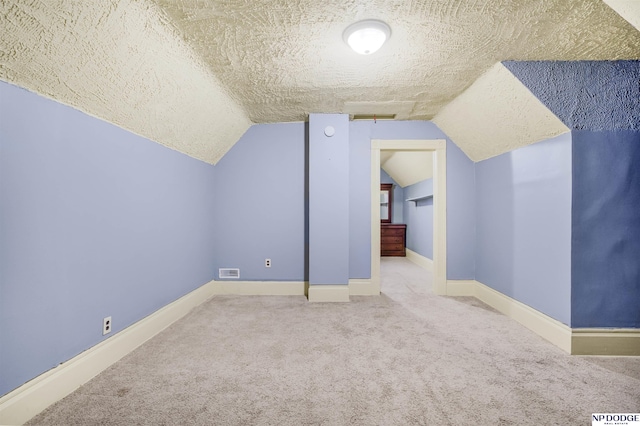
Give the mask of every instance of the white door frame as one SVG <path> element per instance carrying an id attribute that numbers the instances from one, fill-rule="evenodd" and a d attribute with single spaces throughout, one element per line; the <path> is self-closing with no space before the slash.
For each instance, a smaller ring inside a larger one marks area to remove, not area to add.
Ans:
<path id="1" fill-rule="evenodd" d="M 380 210 L 379 206 L 380 176 L 380 151 L 384 150 L 401 151 L 433 151 L 434 184 L 433 188 L 434 192 L 433 202 L 434 208 L 434 240 L 433 255 L 434 293 L 440 295 L 446 295 L 446 180 L 446 143 L 445 139 L 429 140 L 386 140 L 372 139 L 371 144 L 371 284 L 376 294 L 380 294 Z"/>

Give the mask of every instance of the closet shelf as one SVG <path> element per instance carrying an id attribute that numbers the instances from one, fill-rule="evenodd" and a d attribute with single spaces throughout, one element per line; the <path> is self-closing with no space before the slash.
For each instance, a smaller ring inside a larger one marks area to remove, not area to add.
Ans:
<path id="1" fill-rule="evenodd" d="M 412 201 L 417 204 L 418 201 L 425 200 L 431 198 L 433 198 L 433 195 L 424 195 L 422 196 L 414 197 L 406 199 L 406 201 Z"/>

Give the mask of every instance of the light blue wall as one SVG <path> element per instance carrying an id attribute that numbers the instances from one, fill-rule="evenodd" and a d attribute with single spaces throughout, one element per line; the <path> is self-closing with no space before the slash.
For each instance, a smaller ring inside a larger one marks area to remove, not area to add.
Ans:
<path id="1" fill-rule="evenodd" d="M 345 114 L 309 114 L 309 166 L 308 170 L 309 190 L 309 285 L 347 285 L 349 278 L 349 220 L 349 177 L 350 173 L 349 154 L 349 117 Z M 333 127 L 335 134 L 329 137 L 324 134 L 327 127 Z"/>
<path id="2" fill-rule="evenodd" d="M 0 396 L 105 339 L 101 333 L 103 317 L 112 316 L 114 334 L 214 278 L 213 260 L 216 241 L 215 232 L 214 167 L 65 106 L 0 81 Z"/>
<path id="3" fill-rule="evenodd" d="M 389 183 L 393 184 L 392 191 L 392 223 L 400 224 L 404 223 L 404 215 L 403 211 L 404 207 L 404 189 L 390 176 L 381 168 L 380 171 L 380 183 Z"/>
<path id="4" fill-rule="evenodd" d="M 350 122 L 349 127 L 349 247 L 349 277 L 353 279 L 366 279 L 371 277 L 371 204 L 371 130 L 367 122 Z"/>
<path id="5" fill-rule="evenodd" d="M 215 167 L 189 157 L 70 108 L 0 82 L 0 359 L 0 395 L 102 341 L 102 317 L 113 316 L 115 333 L 216 277 L 218 267 L 241 267 L 241 280 L 303 280 L 323 284 L 347 283 L 349 278 L 370 278 L 370 139 L 434 139 L 447 137 L 431 122 L 348 122 L 346 116 L 317 114 L 307 127 L 301 123 L 253 126 Z M 473 219 L 473 200 L 454 188 L 466 187 L 473 164 L 448 140 L 449 217 L 449 245 L 458 241 L 468 247 L 474 233 L 465 234 Z M 473 258 L 453 251 L 449 255 L 449 277 L 466 277 L 466 270 L 473 270 Z M 323 132 L 328 123 L 337 129 L 328 146 Z M 306 228 L 315 213 L 322 225 L 314 231 Z M 306 275 L 313 269 L 305 247 L 312 259 L 317 249 L 316 276 Z M 41 324 L 44 314 L 55 326 L 55 334 Z M 305 205 L 312 190 L 317 190 L 316 205 Z M 272 258 L 273 268 L 263 267 L 265 258 Z M 320 154 L 310 146 L 315 137 Z M 323 172 L 311 174 L 313 167 Z M 310 177 L 305 182 L 305 167 Z"/>
<path id="6" fill-rule="evenodd" d="M 302 123 L 254 125 L 216 166 L 216 190 L 221 202 L 216 206 L 222 227 L 218 230 L 220 242 L 215 267 L 241 267 L 241 280 L 295 280 L 308 279 L 308 260 L 304 259 L 305 230 L 299 231 L 304 225 L 304 168 L 305 130 Z M 347 183 L 348 193 L 348 255 L 349 267 L 348 278 L 370 278 L 370 153 L 371 139 L 439 139 L 447 137 L 431 122 L 349 122 L 349 140 L 342 147 L 348 147 L 348 153 L 341 153 L 349 162 Z M 473 164 L 452 142 L 448 141 L 448 245 L 453 248 L 448 250 L 448 273 L 451 279 L 474 279 L 474 227 Z M 278 217 L 272 216 L 276 200 L 282 203 Z M 282 197 L 270 198 L 268 193 L 271 189 L 281 191 Z M 264 260 L 268 255 L 274 263 L 271 269 L 264 268 Z M 320 180 L 318 185 L 331 188 L 326 182 Z M 320 136 L 324 138 L 324 127 L 320 126 Z M 335 167 L 331 165 L 326 169 L 330 171 Z M 282 234 L 284 226 L 289 230 Z M 335 185 L 344 187 L 345 182 Z M 395 196 L 398 201 L 404 198 Z M 333 160 L 340 158 L 334 155 Z"/>
<path id="7" fill-rule="evenodd" d="M 303 281 L 305 277 L 305 145 L 306 130 L 304 123 L 253 125 L 224 157 L 216 165 L 216 202 L 218 244 L 215 259 L 216 267 L 240 267 L 240 280 L 258 280 Z M 272 268 L 266 268 L 264 261 L 268 258 L 272 260 Z M 327 190 L 334 190 L 328 185 Z"/>
<path id="8" fill-rule="evenodd" d="M 406 247 L 411 250 L 429 259 L 433 259 L 433 227 L 434 223 L 433 206 L 433 197 L 416 201 L 404 201 L 404 221 L 407 225 L 407 238 Z M 404 188 L 404 198 L 407 199 L 429 195 L 433 196 L 433 179 L 427 179 Z"/>
<path id="9" fill-rule="evenodd" d="M 487 160 L 476 163 L 476 207 L 477 211 L 476 262 L 476 279 L 486 285 L 568 325 L 571 319 L 571 225 L 572 161 L 571 134 L 566 134 L 528 146 Z"/>
<path id="10" fill-rule="evenodd" d="M 476 197 L 475 164 L 451 141 L 447 139 L 447 280 L 465 280 L 474 279 L 476 275 L 475 256 L 476 234 Z"/>
<path id="11" fill-rule="evenodd" d="M 572 271 L 572 326 L 576 328 L 583 327 L 629 327 L 640 328 L 640 131 L 619 130 L 615 131 L 573 131 L 573 160 Z"/>

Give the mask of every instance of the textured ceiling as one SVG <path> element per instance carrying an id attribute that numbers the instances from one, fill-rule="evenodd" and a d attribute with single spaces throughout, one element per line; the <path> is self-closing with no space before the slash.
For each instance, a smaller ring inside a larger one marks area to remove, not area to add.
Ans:
<path id="1" fill-rule="evenodd" d="M 537 98 L 506 68 L 499 62 L 474 82 L 472 86 L 443 108 L 433 120 L 473 161 L 480 161 L 569 131 L 570 129 Z"/>
<path id="2" fill-rule="evenodd" d="M 640 1 L 636 0 L 604 0 L 606 4 L 607 4 L 628 21 L 636 28 L 640 30 Z"/>
<path id="3" fill-rule="evenodd" d="M 496 63 L 503 60 L 563 60 L 640 58 L 640 33 L 600 0 L 487 0 L 471 1 L 449 0 L 339 0 L 271 0 L 253 1 L 155 0 L 185 39 L 201 56 L 221 81 L 245 108 L 251 120 L 259 123 L 304 120 L 308 112 L 352 112 L 345 104 L 356 102 L 409 102 L 414 104 L 406 119 L 429 119 Z M 350 24 L 366 17 L 385 20 L 392 28 L 391 40 L 376 54 L 365 56 L 354 54 L 342 40 L 342 32 Z"/>
<path id="4" fill-rule="evenodd" d="M 69 105 L 186 154 L 210 163 L 216 163 L 241 136 L 251 124 L 240 104 L 228 95 L 225 88 L 211 71 L 166 21 L 153 3 L 133 0 L 103 1 L 41 0 L 0 0 L 0 78 Z"/>
<path id="5" fill-rule="evenodd" d="M 381 168 L 388 174 L 403 188 L 427 179 L 433 178 L 433 153 L 426 151 L 381 151 Z"/>
<path id="6" fill-rule="evenodd" d="M 562 61 L 556 62 L 550 61 L 518 62 L 506 61 L 502 64 L 542 103 L 569 128 L 573 130 L 610 131 L 625 130 L 640 131 L 640 61 L 588 61 L 572 62 Z"/>
<path id="7" fill-rule="evenodd" d="M 431 119 L 497 63 L 506 60 L 593 60 L 640 59 L 640 32 L 601 0 L 340 0 L 108 0 L 100 1 L 64 0 L 0 0 L 0 78 L 62 102 L 202 160 L 216 163 L 252 123 L 305 121 L 309 112 L 382 113 L 405 119 Z M 367 56 L 356 55 L 342 42 L 342 32 L 350 23 L 367 18 L 383 19 L 392 27 L 392 38 L 377 53 Z M 444 131 L 460 135 L 459 127 L 468 125 L 459 119 Z M 481 114 L 485 105 L 474 100 L 470 115 Z M 484 140 L 507 146 L 488 132 Z M 464 148 L 468 141 L 452 136 L 452 140 Z M 500 151 L 488 146 L 491 156 Z M 488 124 L 477 132 L 492 128 Z"/>

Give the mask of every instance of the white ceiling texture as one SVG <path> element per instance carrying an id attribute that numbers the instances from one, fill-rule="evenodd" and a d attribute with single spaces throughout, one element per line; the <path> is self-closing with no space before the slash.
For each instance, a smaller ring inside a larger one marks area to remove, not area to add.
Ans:
<path id="1" fill-rule="evenodd" d="M 506 60 L 597 60 L 640 59 L 639 0 L 473 0 L 106 0 L 4 0 L 0 2 L 0 78 L 69 105 L 196 158 L 215 164 L 253 123 L 304 121 L 310 112 L 362 114 L 396 114 L 396 119 L 434 121 L 472 160 L 477 161 L 568 131 L 500 62 Z M 384 20 L 392 29 L 391 39 L 375 54 L 362 56 L 355 53 L 342 41 L 342 33 L 350 23 L 369 18 Z"/>

